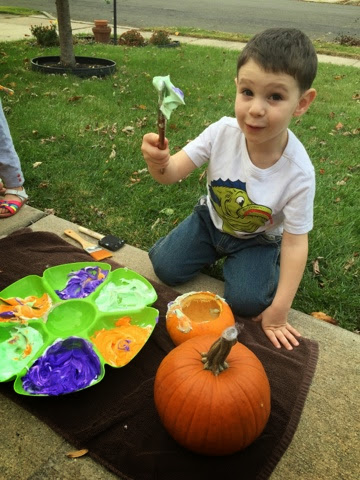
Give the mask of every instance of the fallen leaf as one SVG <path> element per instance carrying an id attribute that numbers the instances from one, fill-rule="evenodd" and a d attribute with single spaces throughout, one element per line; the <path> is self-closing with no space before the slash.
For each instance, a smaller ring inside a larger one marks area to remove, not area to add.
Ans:
<path id="1" fill-rule="evenodd" d="M 199 182 L 201 182 L 206 175 L 207 171 L 205 169 L 199 176 Z"/>
<path id="2" fill-rule="evenodd" d="M 320 273 L 319 260 L 323 259 L 323 257 L 317 257 L 316 259 L 312 261 L 313 268 L 313 272 L 315 275 L 319 275 Z"/>
<path id="3" fill-rule="evenodd" d="M 320 169 L 319 172 L 322 176 L 325 172 L 325 169 Z"/>
<path id="4" fill-rule="evenodd" d="M 153 224 L 151 227 L 151 230 L 153 230 L 160 221 L 160 218 L 157 218 L 157 219 Z"/>
<path id="5" fill-rule="evenodd" d="M 44 144 L 48 142 L 54 142 L 58 139 L 54 136 L 52 136 L 48 138 L 42 138 L 40 141 L 41 144 Z"/>
<path id="6" fill-rule="evenodd" d="M 134 127 L 130 126 L 127 126 L 122 129 L 122 132 L 127 133 L 125 134 L 130 135 L 134 134 Z"/>
<path id="7" fill-rule="evenodd" d="M 51 208 L 45 208 L 44 211 L 45 214 L 48 215 L 55 215 L 55 210 Z"/>
<path id="8" fill-rule="evenodd" d="M 81 96 L 72 96 L 74 97 L 70 97 L 68 100 L 68 102 L 74 102 L 79 100 L 83 97 Z"/>
<path id="9" fill-rule="evenodd" d="M 149 172 L 148 171 L 147 168 L 142 168 L 144 169 L 141 169 L 137 171 L 133 172 L 133 175 L 139 175 L 145 173 Z"/>
<path id="10" fill-rule="evenodd" d="M 341 186 L 347 185 L 346 184 L 348 180 L 348 177 L 346 177 L 343 180 L 336 182 L 336 185 Z"/>
<path id="11" fill-rule="evenodd" d="M 109 159 L 114 159 L 116 156 L 116 145 L 112 145 L 112 149 L 110 155 L 109 154 Z"/>
<path id="12" fill-rule="evenodd" d="M 137 119 L 136 124 L 137 127 L 140 128 L 141 128 L 147 125 L 148 116 L 147 118 L 146 116 L 141 119 Z"/>
<path id="13" fill-rule="evenodd" d="M 38 161 L 40 162 L 36 162 L 32 164 L 33 168 L 36 168 L 42 164 L 42 162 Z"/>
<path id="14" fill-rule="evenodd" d="M 344 267 L 344 270 L 347 271 L 353 266 L 355 262 L 355 258 L 353 257 L 349 260 L 348 261 Z"/>
<path id="15" fill-rule="evenodd" d="M 66 453 L 66 456 L 70 458 L 76 458 L 81 457 L 87 454 L 88 453 L 88 449 L 80 449 L 82 450 L 73 451 Z"/>
<path id="16" fill-rule="evenodd" d="M 335 319 L 328 315 L 323 312 L 312 312 L 311 315 L 313 317 L 331 324 L 336 325 L 337 325 L 337 323 Z"/>
<path id="17" fill-rule="evenodd" d="M 343 128 L 345 126 L 340 122 L 338 122 L 338 123 L 335 127 L 336 130 L 339 130 Z"/>

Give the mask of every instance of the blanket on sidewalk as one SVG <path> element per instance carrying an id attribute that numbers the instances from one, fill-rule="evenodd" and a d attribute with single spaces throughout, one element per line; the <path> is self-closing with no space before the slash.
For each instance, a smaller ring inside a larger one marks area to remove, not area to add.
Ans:
<path id="1" fill-rule="evenodd" d="M 318 347 L 316 342 L 302 337 L 299 347 L 290 352 L 274 348 L 255 322 L 247 322 L 239 340 L 255 353 L 263 364 L 270 382 L 272 409 L 268 423 L 262 435 L 245 450 L 226 457 L 206 457 L 189 452 L 181 447 L 169 436 L 160 423 L 153 401 L 153 384 L 156 371 L 163 357 L 174 347 L 165 329 L 165 316 L 168 302 L 175 299 L 179 294 L 171 288 L 152 282 L 159 298 L 153 306 L 160 311 L 159 322 L 149 340 L 138 355 L 124 368 L 112 368 L 107 365 L 104 379 L 95 386 L 72 394 L 56 397 L 35 397 L 18 395 L 14 392 L 12 382 L 0 384 L 0 393 L 5 395 L 43 421 L 78 449 L 87 448 L 92 457 L 124 480 L 206 480 L 210 478 L 254 480 L 264 480 L 268 479 L 290 443 L 297 428 L 317 363 Z M 93 260 L 84 251 L 71 245 L 54 234 L 46 232 L 33 232 L 29 229 L 24 229 L 0 240 L 1 259 L 0 264 L 0 291 L 22 277 L 33 274 L 41 275 L 46 268 L 59 264 Z M 107 261 L 114 269 L 121 266 L 111 260 Z"/>

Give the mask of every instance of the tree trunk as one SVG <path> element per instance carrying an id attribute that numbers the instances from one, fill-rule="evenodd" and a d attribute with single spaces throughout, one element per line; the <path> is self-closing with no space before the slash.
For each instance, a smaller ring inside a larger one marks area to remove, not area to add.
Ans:
<path id="1" fill-rule="evenodd" d="M 56 5 L 58 25 L 60 46 L 60 62 L 62 66 L 71 68 L 75 67 L 76 63 L 73 45 L 72 31 L 71 24 L 70 13 L 69 0 L 55 0 Z"/>

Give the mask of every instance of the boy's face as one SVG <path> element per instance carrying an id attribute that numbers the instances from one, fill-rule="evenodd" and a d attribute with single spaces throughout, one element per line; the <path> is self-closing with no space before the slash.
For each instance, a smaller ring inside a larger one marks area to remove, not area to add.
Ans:
<path id="1" fill-rule="evenodd" d="M 287 129 L 292 117 L 303 115 L 311 102 L 306 106 L 303 98 L 306 93 L 302 95 L 295 79 L 290 74 L 266 72 L 254 60 L 250 60 L 241 67 L 235 80 L 237 89 L 235 104 L 235 113 L 238 123 L 246 138 L 249 153 L 265 151 L 272 157 L 280 158 L 287 142 Z"/>

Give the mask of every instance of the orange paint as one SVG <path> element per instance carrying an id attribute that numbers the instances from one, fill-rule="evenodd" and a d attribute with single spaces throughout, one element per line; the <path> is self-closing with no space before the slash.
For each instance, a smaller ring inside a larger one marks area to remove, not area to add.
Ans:
<path id="1" fill-rule="evenodd" d="M 29 296 L 23 299 L 18 297 L 13 297 L 6 299 L 0 297 L 0 300 L 6 305 L 0 305 L 0 318 L 0 322 L 24 321 L 36 318 L 41 318 L 50 311 L 52 304 L 50 296 L 45 292 L 41 297 Z M 1 315 L 7 312 L 12 313 L 12 317 L 2 316 Z"/>
<path id="2" fill-rule="evenodd" d="M 90 339 L 95 345 L 104 359 L 106 363 L 116 367 L 121 367 L 127 364 L 141 349 L 146 342 L 150 335 L 152 330 L 151 326 L 143 328 L 136 325 L 131 325 L 131 317 L 126 316 L 119 319 L 115 322 L 115 328 L 108 330 L 104 328 L 95 332 L 93 336 Z"/>

